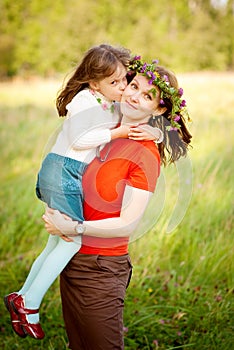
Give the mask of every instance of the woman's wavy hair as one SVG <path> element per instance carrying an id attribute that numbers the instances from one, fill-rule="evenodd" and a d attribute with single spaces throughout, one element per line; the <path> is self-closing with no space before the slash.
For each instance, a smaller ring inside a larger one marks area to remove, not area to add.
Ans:
<path id="1" fill-rule="evenodd" d="M 163 142 L 158 144 L 161 161 L 164 165 L 175 162 L 180 158 L 186 156 L 188 151 L 188 147 L 191 142 L 192 135 L 190 133 L 187 128 L 185 119 L 184 119 L 183 115 L 180 115 L 180 119 L 178 121 L 180 128 L 176 130 L 169 130 L 171 125 L 170 121 L 171 117 L 170 113 L 172 109 L 172 103 L 170 99 L 164 97 L 164 107 L 166 107 L 166 111 L 162 115 L 156 116 L 152 116 L 149 120 L 148 124 L 154 127 L 157 127 L 163 131 L 164 137 Z M 168 79 L 170 86 L 175 88 L 178 90 L 179 88 L 177 79 L 174 73 L 162 66 L 157 66 L 156 71 L 162 78 L 166 75 Z"/>
<path id="2" fill-rule="evenodd" d="M 85 54 L 80 64 L 76 68 L 73 74 L 66 84 L 66 85 L 59 93 L 56 100 L 56 105 L 59 116 L 64 117 L 67 113 L 66 106 L 78 92 L 88 87 L 91 80 L 98 81 L 110 76 L 115 72 L 119 63 L 123 64 L 123 66 L 127 68 L 129 63 L 130 57 L 130 50 L 122 47 L 114 47 L 110 45 L 106 44 L 101 44 L 101 45 L 90 48 Z"/>

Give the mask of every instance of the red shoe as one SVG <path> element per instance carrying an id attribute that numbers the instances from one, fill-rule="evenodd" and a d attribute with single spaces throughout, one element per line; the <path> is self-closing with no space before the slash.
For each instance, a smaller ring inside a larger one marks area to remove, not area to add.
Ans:
<path id="1" fill-rule="evenodd" d="M 12 327 L 15 333 L 19 336 L 23 338 L 25 338 L 27 335 L 22 327 L 20 323 L 19 315 L 16 313 L 15 312 L 11 306 L 11 301 L 15 299 L 18 295 L 17 293 L 12 293 L 10 294 L 5 296 L 4 299 L 4 303 L 6 307 L 10 314 L 11 319 Z"/>
<path id="2" fill-rule="evenodd" d="M 34 323 L 29 323 L 27 320 L 26 315 L 38 313 L 40 309 L 29 309 L 25 308 L 24 301 L 21 295 L 19 295 L 11 301 L 11 306 L 18 315 L 19 319 L 20 319 L 20 323 L 25 333 L 30 336 L 36 339 L 43 339 L 45 335 L 40 324 L 41 323 L 32 324 Z"/>

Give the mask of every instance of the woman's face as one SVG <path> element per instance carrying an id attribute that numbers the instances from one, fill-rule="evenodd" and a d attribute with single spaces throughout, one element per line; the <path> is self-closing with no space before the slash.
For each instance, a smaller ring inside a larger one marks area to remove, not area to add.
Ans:
<path id="1" fill-rule="evenodd" d="M 137 75 L 126 88 L 123 93 L 121 101 L 121 110 L 123 114 L 123 122 L 137 122 L 135 123 L 143 122 L 147 122 L 151 114 L 161 114 L 156 112 L 159 108 L 160 95 L 157 87 L 148 83 L 149 81 L 145 76 L 141 75 Z M 157 92 L 155 97 L 151 91 L 150 93 L 151 88 L 155 88 Z"/>

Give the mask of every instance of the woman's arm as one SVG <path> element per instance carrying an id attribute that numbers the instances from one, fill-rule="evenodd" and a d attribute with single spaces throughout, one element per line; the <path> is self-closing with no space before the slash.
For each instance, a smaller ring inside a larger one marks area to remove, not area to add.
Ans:
<path id="1" fill-rule="evenodd" d="M 126 186 L 123 198 L 122 206 L 120 214 L 120 217 L 107 218 L 107 219 L 91 221 L 84 221 L 85 231 L 85 235 L 105 238 L 122 237 L 130 236 L 139 222 L 147 206 L 152 193 L 147 191 L 129 186 Z M 75 229 L 78 221 L 73 221 L 67 217 L 64 217 L 59 211 L 48 209 L 43 217 L 47 231 L 52 234 L 63 235 L 71 237 L 76 236 Z"/>

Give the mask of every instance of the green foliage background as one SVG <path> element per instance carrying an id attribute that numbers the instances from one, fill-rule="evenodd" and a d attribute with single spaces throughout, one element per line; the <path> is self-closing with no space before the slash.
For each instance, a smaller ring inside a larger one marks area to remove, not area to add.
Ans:
<path id="1" fill-rule="evenodd" d="M 166 198 L 164 207 L 159 219 L 151 231 L 138 240 L 130 244 L 130 253 L 133 265 L 133 277 L 128 289 L 125 304 L 124 324 L 126 328 L 125 337 L 125 350 L 231 350 L 233 346 L 234 316 L 233 215 L 233 151 L 234 129 L 233 117 L 234 101 L 234 73 L 216 73 L 190 73 L 179 75 L 180 86 L 183 86 L 193 122 L 189 127 L 193 137 L 193 147 L 189 153 L 193 168 L 193 186 L 192 197 L 185 216 L 179 226 L 171 234 L 166 234 L 166 228 L 178 195 L 178 178 L 175 168 L 171 166 L 162 170 L 166 180 Z M 18 79 L 13 82 L 1 82 L 0 87 L 0 146 L 1 150 L 0 167 L 0 296 L 16 290 L 21 286 L 29 271 L 31 264 L 43 248 L 48 238 L 41 219 L 44 208 L 42 203 L 36 198 L 35 191 L 36 176 L 48 141 L 63 120 L 58 118 L 52 102 L 60 85 L 60 80 L 37 79 L 25 80 Z M 46 336 L 41 342 L 29 337 L 21 339 L 12 331 L 9 315 L 1 301 L 0 304 L 0 326 L 1 350 L 64 350 L 68 349 L 61 309 L 58 279 L 45 295 L 40 311 L 41 322 Z M 162 204 L 157 199 L 155 210 Z"/>
<path id="2" fill-rule="evenodd" d="M 32 74 L 50 76 L 60 72 L 67 72 L 67 67 L 79 60 L 85 50 L 91 46 L 103 42 L 125 46 L 131 49 L 133 53 L 139 53 L 148 58 L 160 58 L 161 63 L 180 71 L 205 70 L 229 70 L 234 68 L 234 0 L 160 0 L 156 1 L 146 0 L 98 0 L 71 0 L 67 1 L 61 0 L 52 1 L 48 0 L 0 0 L 0 7 L 1 18 L 0 27 L 0 77 L 5 78 L 11 76 Z"/>
<path id="3" fill-rule="evenodd" d="M 54 79 L 41 79 L 2 81 L 0 85 L 0 144 L 1 148 L 0 229 L 0 291 L 1 299 L 6 293 L 16 290 L 24 281 L 32 263 L 46 242 L 48 236 L 41 220 L 43 205 L 36 199 L 34 191 L 36 176 L 43 154 L 43 149 L 59 123 L 53 102 L 62 82 L 60 74 L 66 74 L 90 46 L 104 42 L 127 47 L 146 58 L 159 58 L 161 63 L 178 72 L 212 70 L 216 73 L 182 74 L 179 80 L 185 91 L 192 119 L 193 148 L 190 153 L 194 174 L 192 199 L 185 217 L 173 233 L 165 234 L 166 227 L 177 196 L 175 172 L 173 166 L 165 170 L 168 195 L 164 210 L 157 224 L 148 234 L 130 245 L 130 252 L 134 267 L 133 278 L 127 292 L 124 320 L 126 350 L 170 350 L 174 349 L 199 350 L 230 350 L 233 346 L 233 294 L 233 180 L 233 141 L 234 75 L 230 71 L 234 69 L 234 0 L 98 0 L 55 0 L 0 0 L 0 81 L 17 76 L 25 78 L 34 76 L 49 77 Z M 41 321 L 47 337 L 40 342 L 30 338 L 21 339 L 12 332 L 9 316 L 2 302 L 0 306 L 0 320 L 1 348 L 5 350 L 19 349 L 24 350 L 63 350 L 67 349 L 67 340 L 62 318 L 58 279 L 46 294 L 41 309 Z"/>

